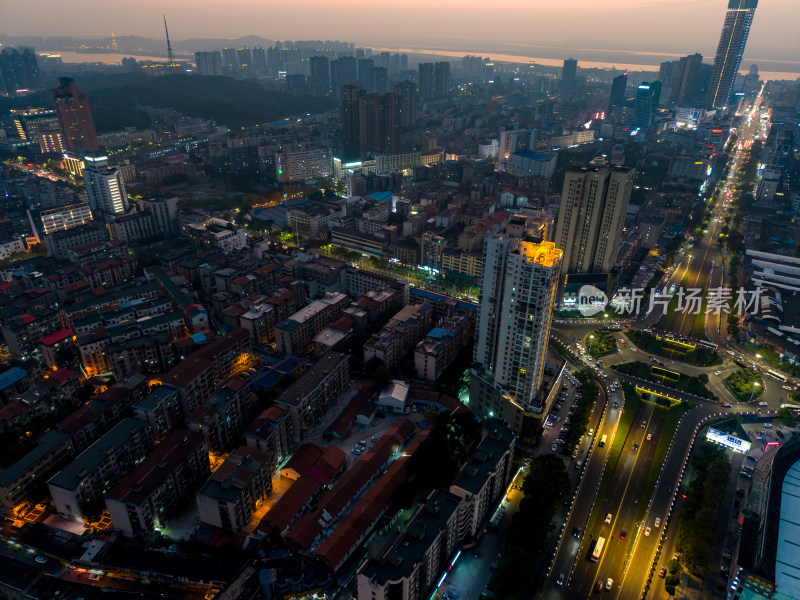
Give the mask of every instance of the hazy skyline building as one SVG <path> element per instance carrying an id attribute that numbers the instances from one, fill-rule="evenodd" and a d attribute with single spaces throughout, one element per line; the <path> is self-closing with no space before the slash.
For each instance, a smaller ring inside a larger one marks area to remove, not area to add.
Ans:
<path id="1" fill-rule="evenodd" d="M 16 48 L 3 48 L 0 54 L 0 90 L 4 90 L 10 95 L 14 95 L 20 90 L 29 90 L 38 89 L 40 85 L 40 75 L 37 57 L 34 51 L 28 47 L 20 50 Z"/>
<path id="2" fill-rule="evenodd" d="M 707 108 L 712 109 L 724 107 L 728 104 L 744 51 L 758 0 L 729 0 L 708 89 L 706 95 L 705 103 Z"/>
<path id="3" fill-rule="evenodd" d="M 420 97 L 423 101 L 434 100 L 435 72 L 435 67 L 434 63 L 420 63 L 418 66 L 418 86 Z"/>
<path id="4" fill-rule="evenodd" d="M 405 81 L 398 84 L 394 87 L 394 94 L 398 97 L 399 111 L 399 118 L 400 128 L 407 129 L 414 127 L 416 123 L 417 113 L 417 86 L 411 81 Z"/>
<path id="5" fill-rule="evenodd" d="M 324 56 L 314 56 L 309 59 L 310 71 L 310 82 L 309 86 L 312 95 L 317 96 L 326 96 L 330 94 L 330 70 L 329 59 Z"/>
<path id="6" fill-rule="evenodd" d="M 616 108 L 620 106 L 625 102 L 627 87 L 627 73 L 624 73 L 615 77 L 612 81 L 612 85 L 608 103 L 607 117 L 613 114 Z"/>
<path id="7" fill-rule="evenodd" d="M 200 52 L 195 52 L 195 62 L 198 74 L 206 76 L 217 76 L 222 75 L 222 61 L 220 51 L 202 51 Z"/>
<path id="8" fill-rule="evenodd" d="M 99 150 L 96 131 L 89 101 L 87 94 L 80 91 L 71 78 L 61 78 L 59 87 L 51 91 L 63 138 L 64 148 L 69 152 L 75 154 Z"/>
<path id="9" fill-rule="evenodd" d="M 343 134 L 343 148 L 345 155 L 349 158 L 354 156 L 360 152 L 359 135 L 359 98 L 365 94 L 365 89 L 353 84 L 348 84 L 341 87 L 341 98 L 340 111 Z"/>
<path id="10" fill-rule="evenodd" d="M 577 68 L 578 60 L 571 58 L 564 60 L 562 70 L 560 85 L 560 90 L 562 95 L 569 95 L 575 92 L 577 88 Z"/>

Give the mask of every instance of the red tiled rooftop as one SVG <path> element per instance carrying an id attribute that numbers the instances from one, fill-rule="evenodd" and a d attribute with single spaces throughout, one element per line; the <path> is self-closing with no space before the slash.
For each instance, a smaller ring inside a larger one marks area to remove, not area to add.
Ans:
<path id="1" fill-rule="evenodd" d="M 73 377 L 78 375 L 78 372 L 67 368 L 63 368 L 56 371 L 50 375 L 47 379 L 57 382 L 59 385 L 64 383 Z"/>
<path id="2" fill-rule="evenodd" d="M 50 346 L 64 340 L 72 337 L 72 332 L 66 329 L 62 329 L 42 338 L 38 342 L 46 346 Z"/>
<path id="3" fill-rule="evenodd" d="M 292 522 L 298 513 L 319 490 L 321 484 L 309 476 L 304 476 L 297 479 L 278 501 L 269 509 L 258 528 L 259 530 L 270 531 L 277 533 L 284 531 Z"/>

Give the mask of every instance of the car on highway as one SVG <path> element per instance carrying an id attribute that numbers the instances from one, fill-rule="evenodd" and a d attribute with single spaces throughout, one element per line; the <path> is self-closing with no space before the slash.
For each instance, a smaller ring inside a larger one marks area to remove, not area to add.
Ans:
<path id="1" fill-rule="evenodd" d="M 613 518 L 611 513 L 609 513 L 606 515 L 605 522 L 606 524 L 610 524 L 612 522 L 612 518 Z"/>
<path id="2" fill-rule="evenodd" d="M 37 555 L 34 560 L 35 560 L 35 562 L 42 564 L 47 563 L 47 558 L 43 556 L 39 555 Z"/>
<path id="3" fill-rule="evenodd" d="M 641 428 L 646 428 L 647 426 L 647 420 L 643 420 L 641 424 Z"/>
<path id="4" fill-rule="evenodd" d="M 721 405 L 722 407 L 729 408 L 732 406 L 730 403 L 724 402 Z"/>
<path id="5" fill-rule="evenodd" d="M 627 536 L 627 531 L 623 529 L 620 534 L 620 539 L 625 540 Z"/>
<path id="6" fill-rule="evenodd" d="M 612 589 L 613 585 L 613 579 L 609 577 L 606 582 L 605 587 L 606 590 L 609 591 Z"/>
<path id="7" fill-rule="evenodd" d="M 572 533 L 573 537 L 578 538 L 580 537 L 581 530 L 577 527 L 574 527 L 572 531 Z"/>
<path id="8" fill-rule="evenodd" d="M 718 370 L 713 373 L 715 376 L 719 376 L 721 373 L 722 372 Z"/>
<path id="9" fill-rule="evenodd" d="M 667 570 L 666 567 L 663 566 L 660 568 L 659 575 L 661 578 L 665 578 Z"/>
<path id="10" fill-rule="evenodd" d="M 652 440 L 652 433 L 648 433 L 646 437 L 647 442 Z"/>
<path id="11" fill-rule="evenodd" d="M 767 402 L 763 401 L 762 401 L 758 403 L 758 405 L 764 407 L 768 406 Z"/>
<path id="12" fill-rule="evenodd" d="M 563 585 L 565 576 L 564 573 L 560 573 L 556 581 L 556 584 L 560 586 Z"/>
<path id="13" fill-rule="evenodd" d="M 772 424 L 770 423 L 763 423 L 763 428 L 767 429 L 771 429 L 772 428 Z"/>
<path id="14" fill-rule="evenodd" d="M 637 451 L 639 449 L 639 445 L 638 443 L 634 443 L 633 446 L 633 451 Z"/>
<path id="15" fill-rule="evenodd" d="M 651 530 L 650 526 L 645 529 L 644 535 L 646 536 L 650 536 Z"/>
<path id="16" fill-rule="evenodd" d="M 654 525 L 656 528 L 660 527 L 661 522 L 661 518 L 656 518 L 654 524 Z"/>
<path id="17" fill-rule="evenodd" d="M 603 586 L 603 585 L 602 581 L 597 581 L 595 586 L 594 589 L 594 593 L 598 593 L 602 590 Z"/>

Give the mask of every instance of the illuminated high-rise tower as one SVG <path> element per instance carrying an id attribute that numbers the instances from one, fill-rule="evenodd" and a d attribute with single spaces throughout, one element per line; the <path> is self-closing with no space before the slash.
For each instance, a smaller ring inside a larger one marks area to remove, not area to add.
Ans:
<path id="1" fill-rule="evenodd" d="M 706 95 L 706 107 L 711 109 L 724 107 L 728 104 L 731 94 L 734 81 L 740 65 L 755 10 L 759 0 L 729 0 L 728 6 L 715 59 L 710 83 Z"/>
<path id="2" fill-rule="evenodd" d="M 128 199 L 121 172 L 116 168 L 109 168 L 107 155 L 99 154 L 88 154 L 84 159 L 86 166 L 83 172 L 84 181 L 91 209 L 95 215 L 125 215 L 129 210 Z"/>
<path id="3" fill-rule="evenodd" d="M 526 421 L 540 422 L 535 416 L 543 411 L 547 395 L 540 392 L 545 366 L 552 314 L 563 254 L 552 242 L 542 241 L 547 229 L 541 228 L 535 233 L 526 224 L 520 235 L 508 228 L 505 233 L 493 233 L 486 237 L 483 253 L 484 261 L 474 356 L 475 368 L 470 389 L 470 406 L 487 417 L 498 417 L 506 420 L 514 431 L 523 434 L 528 427 Z"/>
<path id="4" fill-rule="evenodd" d="M 65 150 L 74 154 L 90 151 L 95 151 L 99 149 L 94 122 L 87 94 L 80 91 L 71 78 L 61 78 L 59 87 L 51 91 L 62 132 Z"/>

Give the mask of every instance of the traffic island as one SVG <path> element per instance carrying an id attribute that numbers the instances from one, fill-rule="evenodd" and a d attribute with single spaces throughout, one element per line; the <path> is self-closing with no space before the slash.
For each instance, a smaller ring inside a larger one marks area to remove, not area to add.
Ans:
<path id="1" fill-rule="evenodd" d="M 598 358 L 618 352 L 617 341 L 612 332 L 606 328 L 597 328 L 583 340 L 587 350 L 592 357 Z"/>
<path id="2" fill-rule="evenodd" d="M 632 343 L 645 352 L 699 367 L 708 367 L 720 365 L 724 362 L 722 356 L 716 351 L 699 344 L 690 343 L 631 329 L 624 333 Z"/>
<path id="3" fill-rule="evenodd" d="M 668 387 L 677 391 L 716 401 L 717 397 L 705 386 L 709 381 L 708 375 L 691 376 L 656 365 L 650 365 L 637 361 L 617 364 L 612 367 L 616 371 L 626 375 Z"/>
<path id="4" fill-rule="evenodd" d="M 761 376 L 757 371 L 750 369 L 739 369 L 728 376 L 725 380 L 725 385 L 737 398 L 740 402 L 748 402 L 759 399 L 765 392 L 765 388 L 763 380 Z"/>

